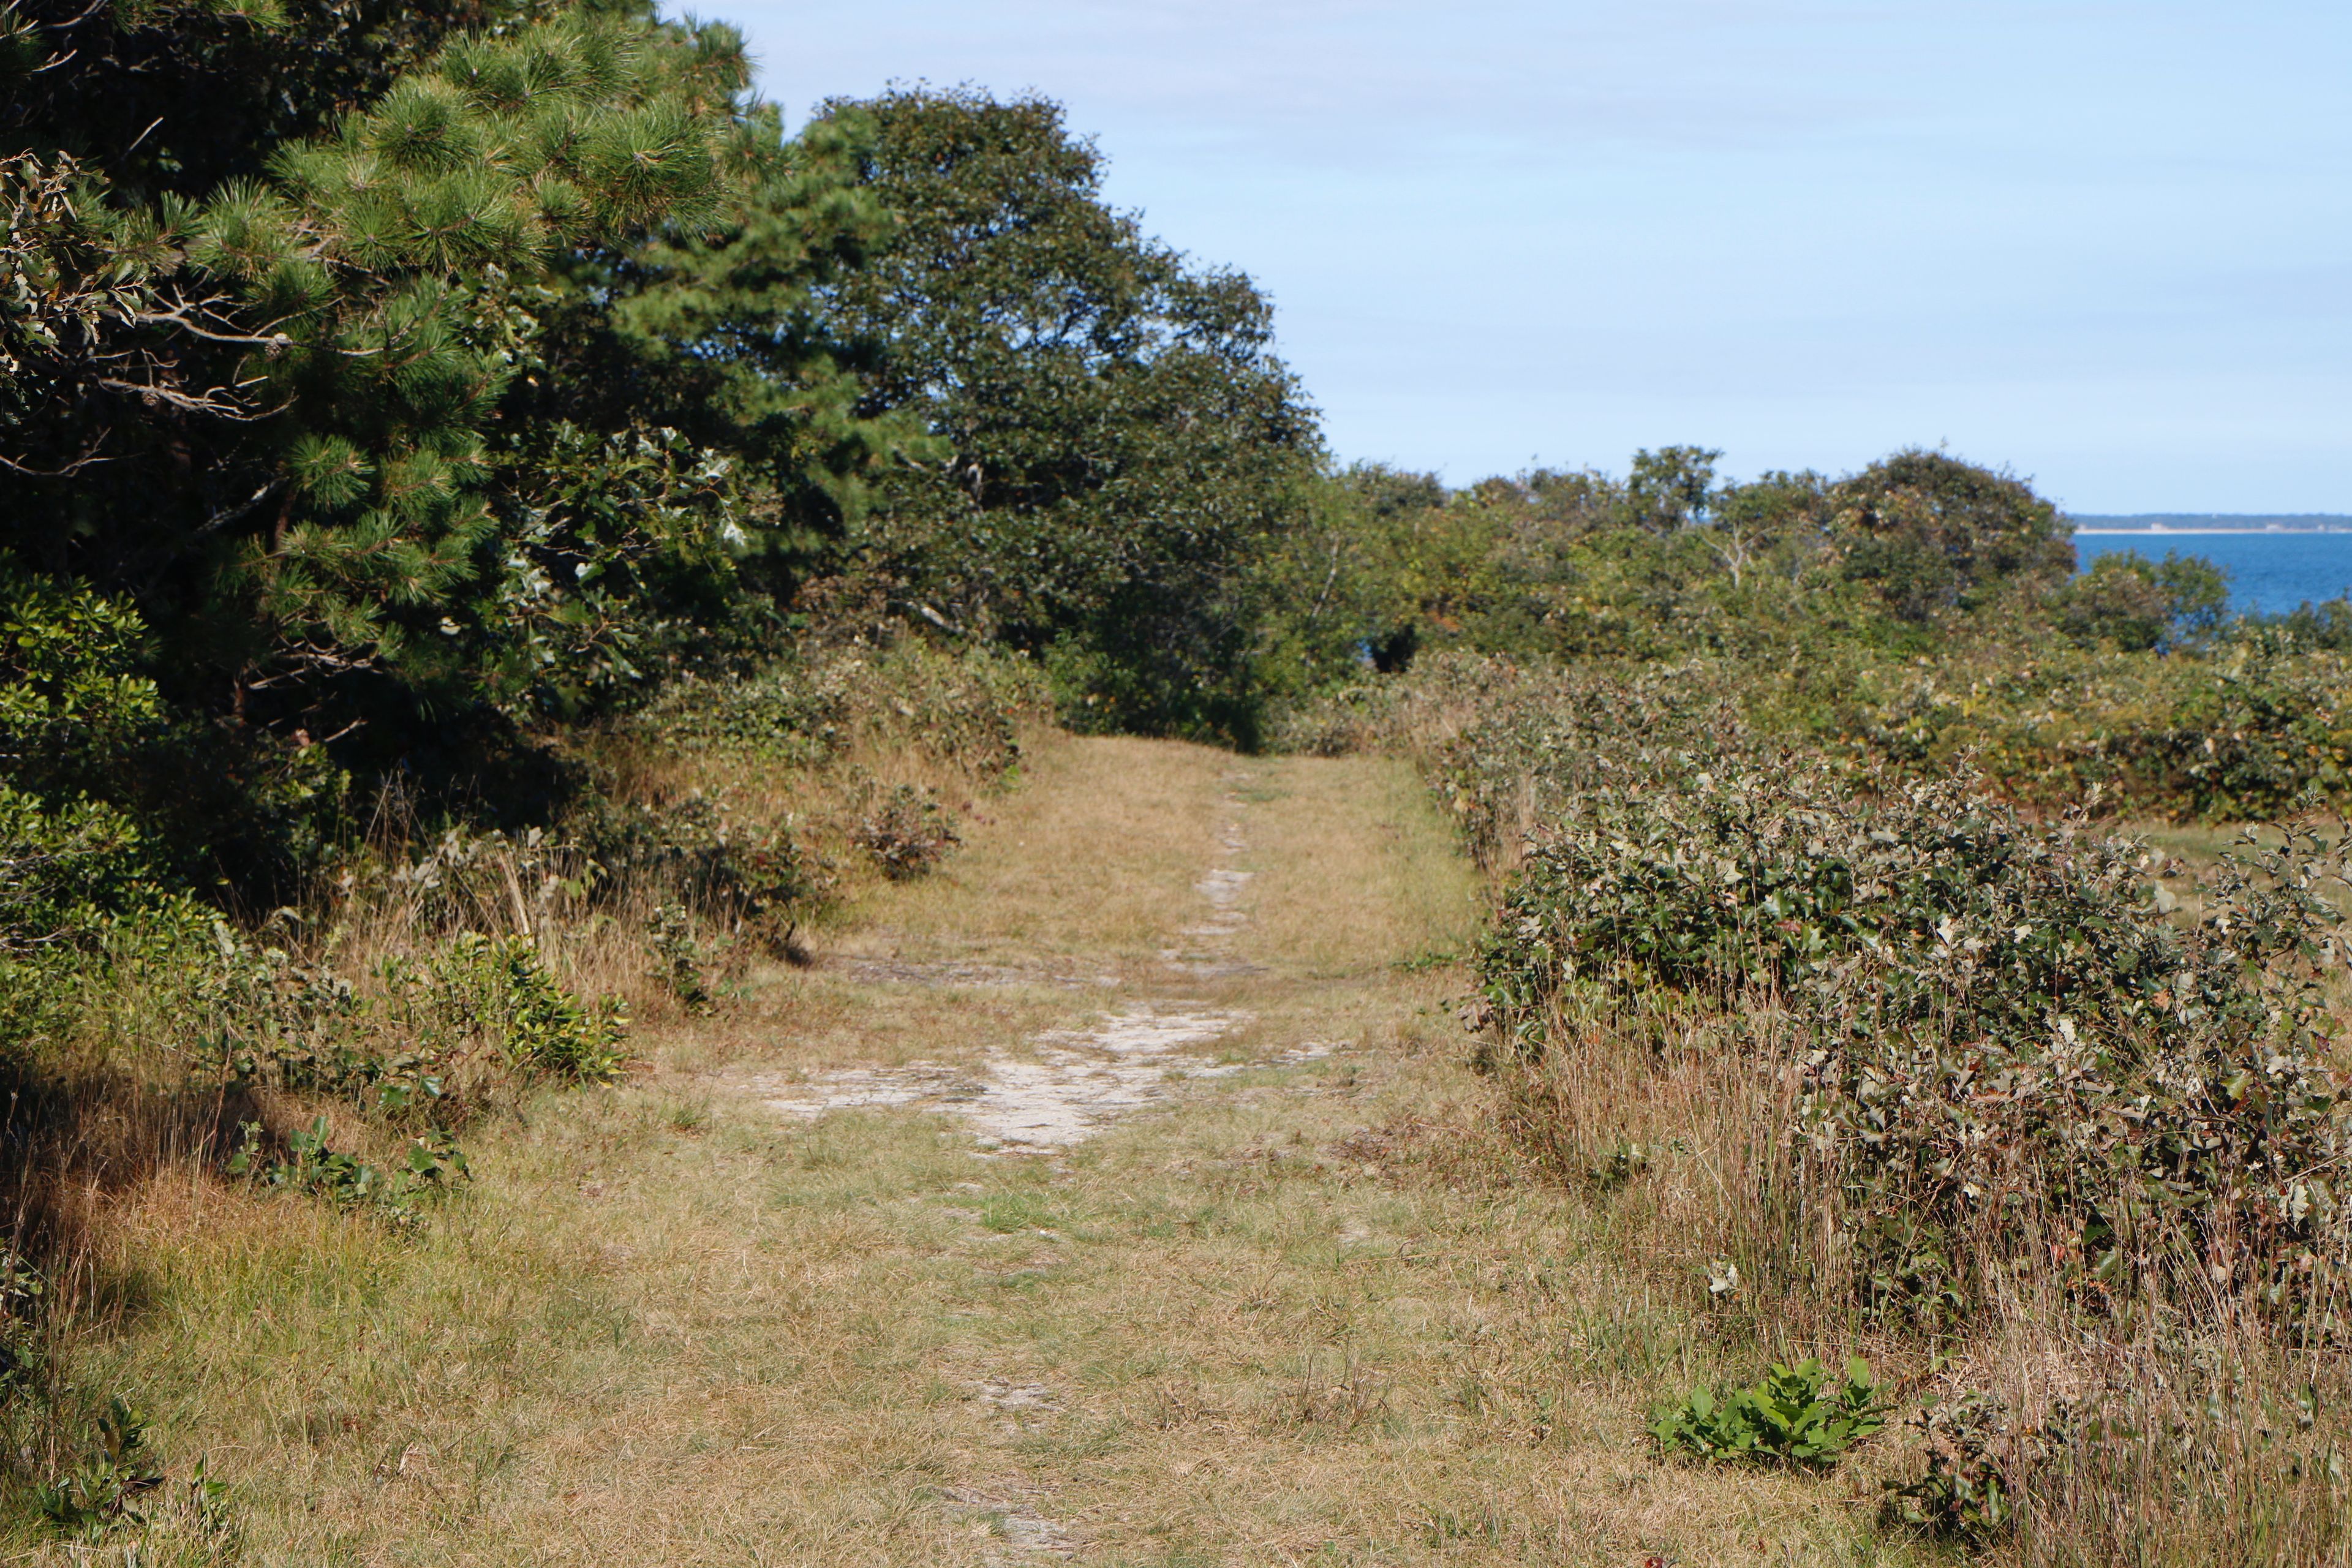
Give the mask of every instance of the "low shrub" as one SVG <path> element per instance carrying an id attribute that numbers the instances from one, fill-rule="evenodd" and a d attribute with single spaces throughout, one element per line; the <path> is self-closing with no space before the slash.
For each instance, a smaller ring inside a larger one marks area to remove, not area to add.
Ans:
<path id="1" fill-rule="evenodd" d="M 1887 1525 L 2046 1563 L 2144 1559 L 2152 1542 L 2183 1562 L 2334 1561 L 2352 1527 L 2352 1490 L 2328 1465 L 2346 1440 L 2333 1354 L 2352 1334 L 2341 1306 L 2352 1233 L 2336 1172 L 2346 1153 L 2344 909 L 2352 906 L 2352 824 L 2307 815 L 2247 835 L 2188 891 L 2185 868 L 2074 813 L 2038 822 L 2001 798 L 1998 782 L 1940 761 L 1811 746 L 1743 721 L 1769 704 L 1725 687 L 1720 665 L 1549 673 L 1489 662 L 1421 674 L 1349 705 L 1415 760 L 1496 880 L 1496 915 L 1479 957 L 1486 1047 L 1506 1131 L 1601 1209 L 1625 1262 L 1682 1301 L 1703 1336 L 1780 1357 L 1864 1332 L 1927 1384 L 1992 1391 L 1932 1405 L 1916 1425 L 1919 1455 L 1887 1493 Z M 1734 1455 L 1748 1450 L 1772 1383 L 1708 1390 L 1655 1413 L 1662 1450 Z M 1792 1383 L 1776 1411 L 1821 1393 Z"/>
<path id="2" fill-rule="evenodd" d="M 602 803 L 578 820 L 584 849 L 592 858 L 605 903 L 625 888 L 666 900 L 691 902 L 782 942 L 797 915 L 829 898 L 837 879 L 834 864 L 802 839 L 793 820 L 764 821 L 737 814 L 723 799 L 697 792 L 679 798 L 620 805 Z"/>
<path id="3" fill-rule="evenodd" d="M 420 958 L 387 955 L 358 984 L 320 963 L 303 961 L 281 948 L 257 946 L 224 924 L 215 927 L 215 963 L 201 973 L 192 989 L 206 1026 L 191 1057 L 200 1071 L 236 1089 L 270 1089 L 333 1097 L 394 1121 L 462 1114 L 517 1075 L 601 1083 L 617 1076 L 625 1061 L 625 1017 L 615 1000 L 585 1005 L 552 977 L 534 940 L 464 931 Z"/>
<path id="4" fill-rule="evenodd" d="M 1049 716 L 1052 697 L 1035 664 L 1006 650 L 979 644 L 945 651 L 918 637 L 905 636 L 880 647 L 817 647 L 749 677 L 682 676 L 615 727 L 624 739 L 664 752 L 683 751 L 793 767 L 816 767 L 858 747 L 909 747 L 984 775 L 1003 772 L 1019 760 L 1021 730 Z"/>
<path id="5" fill-rule="evenodd" d="M 35 1489 L 34 1500 L 40 1512 L 58 1529 L 74 1536 L 95 1537 L 121 1523 L 138 1523 L 138 1499 L 163 1484 L 164 1471 L 147 1440 L 148 1423 L 144 1415 L 116 1396 L 96 1421 L 96 1439 L 77 1465 Z"/>
<path id="6" fill-rule="evenodd" d="M 472 1034 L 488 1043 L 509 1066 L 528 1075 L 544 1075 L 582 1082 L 606 1082 L 617 1077 L 625 1062 L 625 1016 L 614 1000 L 585 1006 L 549 973 L 534 941 L 520 936 L 495 938 L 466 932 L 434 959 L 431 998 L 449 1028 Z"/>
<path id="7" fill-rule="evenodd" d="M 1948 1402 L 1930 1398 L 1914 1423 L 1923 1439 L 1923 1469 L 1914 1479 L 1888 1481 L 1884 1513 L 1889 1522 L 1932 1536 L 1955 1540 L 1971 1547 L 1985 1547 L 2008 1533 L 2016 1521 L 2019 1455 L 2021 1438 L 2005 1405 L 1996 1397 L 1971 1391 Z"/>
<path id="8" fill-rule="evenodd" d="M 2150 895 L 2157 862 L 2137 845 L 2076 827 L 2036 829 L 1959 782 L 1881 781 L 1878 794 L 1857 795 L 1841 774 L 1791 756 L 1765 770 L 1734 757 L 1663 765 L 1579 792 L 1574 808 L 1531 845 L 1481 960 L 1490 1014 L 1518 1052 L 1539 1054 L 1570 992 L 1664 993 L 1728 1013 L 1786 1020 L 1802 1084 L 1788 1134 L 1801 1144 L 1808 1199 L 1851 1252 L 1857 1292 L 1874 1307 L 1931 1317 L 1972 1309 L 2026 1257 L 2087 1302 L 2135 1283 L 2182 1300 L 2223 1282 L 2280 1310 L 2298 1310 L 2344 1237 L 2331 1173 L 2344 1145 L 2320 981 L 2337 916 L 2317 888 L 2346 879 L 2343 834 L 2305 830 L 2230 864 L 2209 893 L 2206 920 L 2189 928 L 2161 916 Z"/>
<path id="9" fill-rule="evenodd" d="M 825 660 L 779 665 L 752 677 L 721 678 L 687 673 L 672 681 L 651 701 L 621 722 L 622 733 L 655 745 L 789 765 L 814 765 L 828 760 L 847 739 L 859 668 L 848 660 Z"/>
<path id="10" fill-rule="evenodd" d="M 852 841 L 873 858 L 890 880 L 909 880 L 926 874 L 960 841 L 951 816 L 934 797 L 903 784 L 882 796 L 852 830 Z"/>
<path id="11" fill-rule="evenodd" d="M 2342 654 L 2300 647 L 2291 635 L 2254 630 L 2196 654 L 2170 655 L 1994 645 L 1906 665 L 1836 661 L 1786 680 L 1763 672 L 1751 683 L 1748 707 L 1759 723 L 1933 777 L 1966 763 L 1993 793 L 2021 805 L 2054 812 L 2079 805 L 2184 820 L 2227 821 L 2262 818 L 2294 810 L 2311 791 L 2341 801 L 2352 789 L 2352 668 Z"/>
<path id="12" fill-rule="evenodd" d="M 1753 1387 L 1695 1388 L 1682 1402 L 1663 1406 L 1654 1414 L 1649 1433 L 1662 1453 L 1688 1455 L 1713 1460 L 1769 1460 L 1805 1466 L 1833 1465 L 1851 1447 L 1884 1428 L 1886 1410 L 1866 1363 L 1856 1357 L 1849 1359 L 1842 1380 L 1812 1358 L 1791 1365 L 1774 1363 Z"/>
<path id="13" fill-rule="evenodd" d="M 656 906 L 648 921 L 648 941 L 658 962 L 654 977 L 691 1013 L 709 1012 L 716 1001 L 704 965 L 704 954 L 690 913 L 679 904 L 665 903 Z"/>
<path id="14" fill-rule="evenodd" d="M 367 1212 L 398 1225 L 415 1223 L 423 1205 L 436 1201 L 471 1173 L 464 1154 L 448 1132 L 437 1129 L 410 1140 L 400 1161 L 389 1173 L 329 1144 L 330 1121 L 322 1116 L 287 1137 L 284 1160 L 268 1161 L 262 1145 L 262 1126 L 256 1122 L 244 1123 L 242 1142 L 226 1165 L 227 1172 L 266 1186 L 319 1195 L 340 1208 Z"/>

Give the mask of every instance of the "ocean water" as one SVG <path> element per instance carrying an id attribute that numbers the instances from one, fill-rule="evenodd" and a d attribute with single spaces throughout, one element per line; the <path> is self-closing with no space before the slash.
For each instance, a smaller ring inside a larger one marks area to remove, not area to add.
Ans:
<path id="1" fill-rule="evenodd" d="M 2168 552 L 2208 558 L 2231 572 L 2231 610 L 2246 614 L 2282 614 L 2303 604 L 2352 595 L 2352 531 L 2168 531 L 2163 532 L 2077 531 L 2074 537 L 2080 569 L 2086 569 L 2100 553 L 2129 550 L 2157 561 Z"/>

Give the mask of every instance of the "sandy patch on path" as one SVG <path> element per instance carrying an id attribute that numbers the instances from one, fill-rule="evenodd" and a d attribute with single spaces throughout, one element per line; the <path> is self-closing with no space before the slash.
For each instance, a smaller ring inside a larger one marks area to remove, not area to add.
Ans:
<path id="1" fill-rule="evenodd" d="M 1248 915 L 1237 905 L 1255 873 L 1223 865 L 1208 870 L 1192 886 L 1210 908 L 1207 920 L 1181 928 L 1178 936 L 1193 939 L 1195 946 L 1164 948 L 1160 954 L 1167 969 L 1197 978 L 1228 979 L 1264 972 L 1261 965 L 1234 956 L 1233 941 L 1248 924 Z M 1227 857 L 1242 854 L 1248 847 L 1240 821 L 1228 823 L 1219 841 Z M 1228 786 L 1247 781 L 1252 775 L 1228 775 Z M 1239 805 L 1229 793 L 1227 805 Z"/>
<path id="2" fill-rule="evenodd" d="M 1223 1075 L 1235 1069 L 1206 1062 L 1190 1052 L 1248 1021 L 1247 1014 L 1209 1010 L 1166 1011 L 1144 1003 L 1110 1016 L 1090 1030 L 1058 1031 L 1039 1037 L 1034 1060 L 997 1051 L 974 1073 L 920 1061 L 896 1068 L 848 1069 L 798 1082 L 772 1073 L 734 1079 L 729 1087 L 760 1099 L 769 1109 L 788 1116 L 812 1118 L 835 1110 L 875 1107 L 911 1107 L 959 1115 L 970 1121 L 984 1143 L 1013 1150 L 1061 1149 L 1093 1136 L 1119 1115 L 1166 1100 L 1171 1081 Z"/>

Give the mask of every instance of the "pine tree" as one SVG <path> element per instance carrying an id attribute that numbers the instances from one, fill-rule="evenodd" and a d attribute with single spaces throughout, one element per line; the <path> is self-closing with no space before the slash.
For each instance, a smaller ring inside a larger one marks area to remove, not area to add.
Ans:
<path id="1" fill-rule="evenodd" d="M 157 626 L 176 695 L 285 728 L 317 721 L 362 672 L 394 685 L 445 662 L 438 639 L 499 559 L 487 435 L 538 326 L 529 307 L 557 258 L 623 247 L 656 226 L 715 217 L 727 188 L 720 152 L 741 117 L 748 71 L 735 34 L 656 25 L 644 16 L 566 14 L 489 35 L 461 35 L 316 135 L 244 151 L 258 172 L 232 174 L 201 194 L 119 186 L 72 151 L 109 140 L 65 112 L 90 96 L 51 92 L 55 122 L 19 124 L 10 242 L 24 258 L 0 331 L 5 417 L 0 546 L 27 566 L 131 595 Z M 198 21 L 286 31 L 285 18 L 214 5 Z M 52 65 L 68 80 L 79 67 L 58 51 Z"/>

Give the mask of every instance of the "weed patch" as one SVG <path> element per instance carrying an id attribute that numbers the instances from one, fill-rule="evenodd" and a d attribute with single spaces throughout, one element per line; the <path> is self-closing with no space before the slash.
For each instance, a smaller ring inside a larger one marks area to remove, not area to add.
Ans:
<path id="1" fill-rule="evenodd" d="M 1857 1357 L 1849 1359 L 1842 1379 L 1811 1358 L 1791 1365 L 1774 1363 L 1759 1383 L 1749 1387 L 1695 1388 L 1680 1404 L 1664 1406 L 1654 1415 L 1648 1432 L 1662 1453 L 1688 1455 L 1712 1460 L 1768 1460 L 1815 1467 L 1833 1464 L 1855 1445 L 1884 1427 L 1887 1411 L 1865 1362 Z"/>

